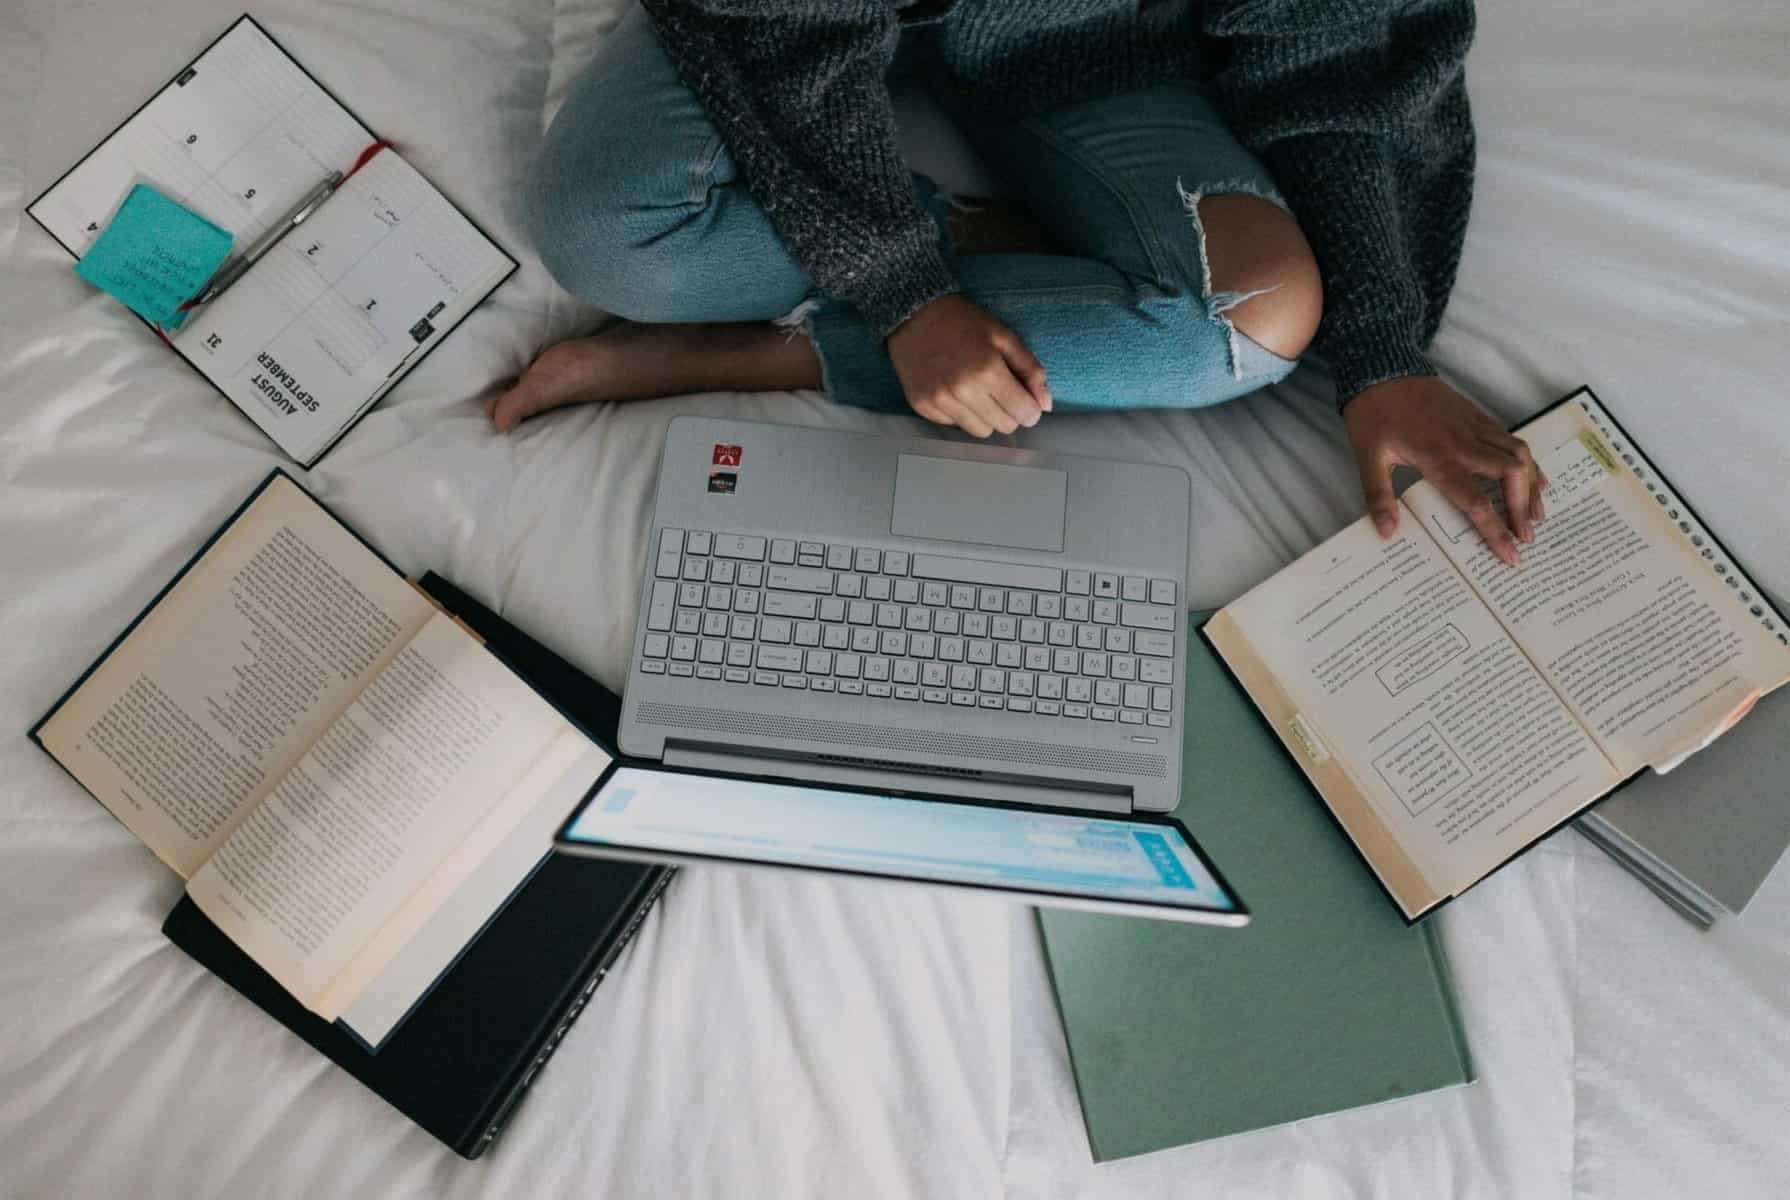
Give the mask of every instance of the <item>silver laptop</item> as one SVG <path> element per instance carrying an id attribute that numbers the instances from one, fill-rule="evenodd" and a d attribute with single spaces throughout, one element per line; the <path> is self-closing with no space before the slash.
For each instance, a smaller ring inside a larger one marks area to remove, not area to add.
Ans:
<path id="1" fill-rule="evenodd" d="M 629 799 L 612 811 L 596 795 L 562 833 L 561 847 L 624 855 L 631 846 L 661 857 L 721 858 L 828 867 L 748 832 L 828 826 L 840 812 L 879 814 L 881 844 L 852 846 L 842 870 L 895 861 L 891 829 L 910 831 L 909 864 L 939 859 L 938 831 L 956 828 L 965 846 L 996 825 L 987 862 L 959 861 L 952 879 L 916 866 L 907 873 L 933 882 L 1020 881 L 1113 836 L 1131 858 L 1091 855 L 1071 872 L 1083 881 L 1136 868 L 1142 881 L 1206 880 L 1195 918 L 1240 923 L 1241 909 L 1175 821 L 1125 816 L 1173 810 L 1180 784 L 1190 480 L 1182 469 L 922 438 L 867 435 L 735 420 L 680 417 L 668 428 L 619 732 Z M 714 835 L 647 845 L 634 818 Z M 725 835 L 703 794 L 733 797 Z M 686 782 L 692 774 L 731 782 L 703 788 Z M 1068 891 L 1098 902 L 1099 888 Z M 1209 904 L 1215 886 L 1227 904 Z"/>

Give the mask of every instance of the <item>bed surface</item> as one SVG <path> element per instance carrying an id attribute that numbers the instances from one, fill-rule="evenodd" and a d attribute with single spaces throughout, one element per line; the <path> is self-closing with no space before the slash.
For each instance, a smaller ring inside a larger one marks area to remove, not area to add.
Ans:
<path id="1" fill-rule="evenodd" d="M 0 630 L 0 1185 L 0 1196 L 389 1196 L 1364 1197 L 1767 1196 L 1790 1174 L 1790 871 L 1778 870 L 1745 915 L 1699 935 L 1575 833 L 1560 833 L 1439 917 L 1480 1078 L 1473 1086 L 1109 1165 L 1092 1165 L 1031 914 L 996 903 L 706 868 L 681 875 L 486 1160 L 466 1165 L 184 957 L 158 931 L 180 888 L 170 873 L 23 737 L 23 732 L 277 460 L 272 445 L 112 301 L 90 292 L 22 207 L 241 11 L 195 0 L 12 0 L 0 14 Z M 1767 588 L 1790 593 L 1790 510 L 1781 497 L 1790 450 L 1790 221 L 1790 9 L 1756 1 L 1506 0 L 1485 6 L 1468 72 L 1481 135 L 1479 185 L 1464 265 L 1435 356 L 1456 381 L 1509 421 L 1589 382 Z M 496 437 L 477 400 L 548 342 L 593 321 L 546 276 L 519 229 L 514 194 L 544 120 L 619 10 L 617 0 L 338 3 L 269 0 L 254 15 L 309 68 L 522 260 L 523 268 L 306 478 L 312 488 L 407 571 L 439 570 L 608 683 L 620 685 L 660 441 L 671 416 L 699 412 L 877 430 L 909 422 L 834 407 L 811 395 L 706 396 L 566 412 Z M 1323 378 L 1305 368 L 1284 385 L 1211 412 L 1049 419 L 1021 444 L 1183 464 L 1195 476 L 1191 605 L 1221 605 L 1361 511 L 1357 487 Z"/>

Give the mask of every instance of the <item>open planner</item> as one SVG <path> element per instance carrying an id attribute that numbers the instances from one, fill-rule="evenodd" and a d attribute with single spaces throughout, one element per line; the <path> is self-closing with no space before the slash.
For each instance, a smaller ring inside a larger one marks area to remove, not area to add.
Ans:
<path id="1" fill-rule="evenodd" d="M 391 567 L 285 474 L 275 471 L 33 730 L 31 735 L 138 838 L 187 881 L 187 894 L 212 922 L 305 1007 L 377 1048 L 548 855 L 553 831 L 608 766 L 610 755 L 463 626 Z"/>
<path id="2" fill-rule="evenodd" d="M 1784 619 L 1588 390 L 1580 390 L 1518 429 L 1547 477 L 1545 517 L 1516 569 L 1497 561 L 1462 515 L 1431 485 L 1421 482 L 1403 494 L 1404 517 L 1394 538 L 1382 541 L 1368 518 L 1355 523 L 1221 611 L 1203 629 L 1409 921 L 1465 889 L 1642 771 L 1666 772 L 1734 726 L 1762 696 L 1790 680 L 1790 634 Z"/>
<path id="3" fill-rule="evenodd" d="M 295 460 L 308 467 L 516 268 L 516 264 L 402 157 L 367 130 L 246 14 L 32 204 L 28 213 L 78 259 L 83 257 L 138 185 L 146 185 L 233 235 L 237 252 L 280 221 L 332 171 L 348 176 L 317 210 L 263 256 L 231 288 L 162 331 L 169 344 Z"/>

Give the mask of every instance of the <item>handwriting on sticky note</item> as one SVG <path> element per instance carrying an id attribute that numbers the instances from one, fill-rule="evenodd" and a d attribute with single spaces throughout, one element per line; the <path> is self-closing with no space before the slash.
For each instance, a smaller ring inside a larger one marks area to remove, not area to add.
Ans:
<path id="1" fill-rule="evenodd" d="M 229 254 L 233 235 L 145 184 L 135 185 L 111 221 L 76 265 L 77 274 L 156 325 L 174 324 L 179 306 L 199 292 Z"/>

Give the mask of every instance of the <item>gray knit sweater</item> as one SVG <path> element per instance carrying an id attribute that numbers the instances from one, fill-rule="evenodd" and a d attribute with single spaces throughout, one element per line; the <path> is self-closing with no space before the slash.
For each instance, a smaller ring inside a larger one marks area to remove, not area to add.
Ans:
<path id="1" fill-rule="evenodd" d="M 1431 371 L 1424 352 L 1439 323 L 1456 271 L 1470 204 L 1474 145 L 1462 65 L 1475 25 L 1470 0 L 958 0 L 643 0 L 682 79 L 696 94 L 737 160 L 749 188 L 821 291 L 853 305 L 884 336 L 920 306 L 958 288 L 931 219 L 918 204 L 900 153 L 885 77 L 905 19 L 943 14 L 938 45 L 958 84 L 1015 114 L 1210 71 L 1221 109 L 1241 141 L 1265 160 L 1314 249 L 1325 288 L 1325 313 L 1315 347 L 1330 360 L 1342 401 L 1377 381 Z"/>

